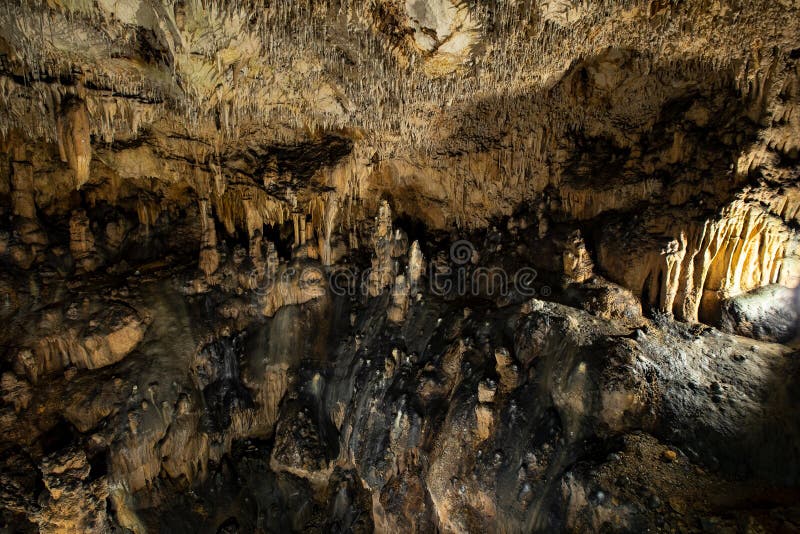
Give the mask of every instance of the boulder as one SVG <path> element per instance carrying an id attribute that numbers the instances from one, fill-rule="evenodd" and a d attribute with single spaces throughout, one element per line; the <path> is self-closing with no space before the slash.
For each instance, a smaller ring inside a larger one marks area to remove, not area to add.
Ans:
<path id="1" fill-rule="evenodd" d="M 722 301 L 722 307 L 720 328 L 725 331 L 763 341 L 782 342 L 789 342 L 797 333 L 798 309 L 795 295 L 797 291 L 777 284 L 772 284 Z"/>

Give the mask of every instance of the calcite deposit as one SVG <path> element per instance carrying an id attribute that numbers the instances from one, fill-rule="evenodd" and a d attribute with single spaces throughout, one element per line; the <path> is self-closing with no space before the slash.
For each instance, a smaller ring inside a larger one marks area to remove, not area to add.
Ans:
<path id="1" fill-rule="evenodd" d="M 0 5 L 0 492 L 0 529 L 4 532 L 698 532 L 800 532 L 800 344 L 800 3 L 796 0 L 234 0 L 7 0 Z"/>

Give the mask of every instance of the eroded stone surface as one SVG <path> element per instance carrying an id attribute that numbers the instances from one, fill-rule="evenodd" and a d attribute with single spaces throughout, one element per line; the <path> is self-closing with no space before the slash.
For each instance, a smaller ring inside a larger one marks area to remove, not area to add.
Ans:
<path id="1" fill-rule="evenodd" d="M 0 218 L 0 528 L 26 532 L 147 532 L 376 531 L 394 532 L 796 530 L 799 475 L 796 352 L 800 121 L 800 5 L 792 1 L 712 2 L 621 1 L 463 2 L 431 0 L 244 2 L 13 0 L 0 9 Z"/>

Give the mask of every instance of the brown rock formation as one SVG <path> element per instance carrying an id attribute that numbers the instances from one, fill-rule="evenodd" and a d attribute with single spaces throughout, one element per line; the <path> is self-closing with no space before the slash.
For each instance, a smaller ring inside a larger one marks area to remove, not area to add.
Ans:
<path id="1" fill-rule="evenodd" d="M 39 531 L 49 533 L 74 532 L 102 532 L 109 529 L 106 516 L 106 499 L 108 495 L 107 481 L 102 477 L 90 478 L 91 468 L 83 450 L 70 450 L 46 457 L 41 466 L 46 493 L 40 501 L 41 508 L 32 515 L 32 519 L 38 524 Z"/>
<path id="2" fill-rule="evenodd" d="M 594 266 L 579 231 L 576 231 L 568 237 L 563 254 L 564 275 L 569 279 L 581 283 L 592 277 Z"/>
<path id="3" fill-rule="evenodd" d="M 91 133 L 90 119 L 85 102 L 76 98 L 67 98 L 58 117 L 57 126 L 58 147 L 61 161 L 67 163 L 74 173 L 74 183 L 77 190 L 89 180 L 92 154 L 91 141 L 90 137 Z"/>
<path id="4" fill-rule="evenodd" d="M 98 266 L 99 260 L 95 246 L 95 239 L 92 233 L 89 219 L 85 211 L 81 210 L 76 210 L 72 215 L 70 219 L 70 252 L 75 263 L 77 272 L 82 273 L 94 271 Z"/>
<path id="5" fill-rule="evenodd" d="M 797 1 L 542 0 L 538 1 L 375 0 L 214 1 L 9 0 L 0 7 L 0 179 L 0 514 L 0 530 L 59 532 L 187 532 L 346 531 L 471 532 L 796 530 L 800 430 L 794 417 L 800 252 L 800 9 Z"/>
<path id="6" fill-rule="evenodd" d="M 200 270 L 208 277 L 216 271 L 219 266 L 219 255 L 217 249 L 217 240 L 215 223 L 209 212 L 208 202 L 204 201 L 200 201 L 200 218 L 202 226 L 202 237 L 200 253 L 199 266 Z"/>

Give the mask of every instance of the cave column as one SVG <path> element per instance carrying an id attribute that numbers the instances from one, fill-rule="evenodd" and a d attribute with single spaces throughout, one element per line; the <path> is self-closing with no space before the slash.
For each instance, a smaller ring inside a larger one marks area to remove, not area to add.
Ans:
<path id="1" fill-rule="evenodd" d="M 408 266 L 409 282 L 413 290 L 416 290 L 419 284 L 425 269 L 425 261 L 418 241 L 416 239 L 412 244 L 410 249 Z"/>
<path id="2" fill-rule="evenodd" d="M 300 218 L 299 214 L 294 213 L 292 216 L 293 221 L 294 239 L 294 246 L 296 247 L 300 245 L 300 239 L 299 218 Z"/>
<path id="3" fill-rule="evenodd" d="M 75 263 L 76 272 L 81 273 L 94 271 L 98 266 L 100 262 L 95 249 L 95 239 L 91 230 L 90 221 L 87 214 L 84 210 L 75 210 L 70 219 L 70 252 Z"/>
<path id="4" fill-rule="evenodd" d="M 201 229 L 202 233 L 201 242 L 201 247 L 199 261 L 199 267 L 207 277 L 211 276 L 217 269 L 219 265 L 219 254 L 217 250 L 217 240 L 215 224 L 214 220 L 210 212 L 210 207 L 207 199 L 201 199 L 199 203 L 199 215 L 201 222 Z"/>
<path id="5" fill-rule="evenodd" d="M 682 232 L 679 239 L 673 240 L 662 253 L 665 257 L 666 269 L 666 275 L 664 278 L 661 297 L 661 304 L 664 311 L 671 315 L 674 313 L 675 304 L 680 284 L 680 278 L 682 274 L 682 267 L 686 253 L 686 241 L 685 234 Z"/>
<path id="6" fill-rule="evenodd" d="M 33 179 L 33 170 L 30 162 L 24 161 L 14 161 L 12 164 L 11 184 L 12 188 L 12 212 L 14 216 L 23 219 L 36 219 L 36 213 L 34 200 Z"/>
<path id="7" fill-rule="evenodd" d="M 48 241 L 47 237 L 36 216 L 33 168 L 24 149 L 16 149 L 14 153 L 11 169 L 11 192 L 12 212 L 14 219 L 14 228 L 19 237 L 19 243 L 11 247 L 11 255 L 16 264 L 23 268 L 28 268 L 37 258 L 41 260 Z"/>

